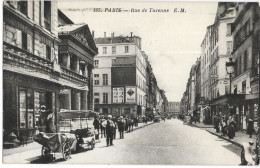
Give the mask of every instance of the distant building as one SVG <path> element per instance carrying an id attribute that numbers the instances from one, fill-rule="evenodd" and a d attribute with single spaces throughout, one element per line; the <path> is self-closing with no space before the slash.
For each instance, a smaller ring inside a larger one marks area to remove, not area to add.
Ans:
<path id="1" fill-rule="evenodd" d="M 176 117 L 181 113 L 180 110 L 181 110 L 180 107 L 180 102 L 168 102 L 168 106 L 169 114 L 170 114 L 174 117 Z"/>
<path id="2" fill-rule="evenodd" d="M 93 76 L 94 88 L 94 110 L 99 113 L 105 115 L 111 114 L 117 116 L 122 115 L 126 116 L 133 115 L 137 115 L 141 116 L 145 114 L 147 96 L 146 95 L 147 88 L 146 79 L 146 58 L 145 54 L 141 50 L 141 37 L 131 35 L 126 37 L 124 36 L 114 36 L 113 32 L 110 37 L 106 37 L 106 33 L 104 33 L 104 37 L 100 38 L 94 38 L 99 51 L 99 54 L 95 57 L 94 66 Z"/>

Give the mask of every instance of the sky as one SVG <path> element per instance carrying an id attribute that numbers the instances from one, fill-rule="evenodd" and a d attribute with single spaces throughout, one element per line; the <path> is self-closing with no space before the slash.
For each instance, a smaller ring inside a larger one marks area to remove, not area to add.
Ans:
<path id="1" fill-rule="evenodd" d="M 108 37 L 113 31 L 116 36 L 122 35 L 129 36 L 131 31 L 133 34 L 142 38 L 142 49 L 148 56 L 158 83 L 159 88 L 164 90 L 169 101 L 180 101 L 186 88 L 186 84 L 188 80 L 191 67 L 196 61 L 200 57 L 201 51 L 200 45 L 205 35 L 207 26 L 213 24 L 217 8 L 217 2 L 146 2 L 123 2 L 101 1 L 58 1 L 58 7 L 75 23 L 87 23 L 91 32 L 95 30 L 95 37 L 103 37 L 105 31 Z M 120 8 L 123 10 L 129 10 L 129 12 L 105 12 L 105 8 Z M 165 13 L 159 12 L 150 12 L 150 8 L 157 9 L 163 9 L 170 11 Z M 94 8 L 101 8 L 102 12 L 94 12 Z M 183 8 L 186 12 L 174 12 L 175 8 L 179 11 Z M 140 10 L 140 12 L 130 12 L 131 9 Z M 147 10 L 147 12 L 142 12 L 143 8 Z"/>

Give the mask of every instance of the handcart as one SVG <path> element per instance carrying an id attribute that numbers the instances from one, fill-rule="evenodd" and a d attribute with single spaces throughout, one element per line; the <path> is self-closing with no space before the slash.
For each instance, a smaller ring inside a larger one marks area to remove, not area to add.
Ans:
<path id="1" fill-rule="evenodd" d="M 93 149 L 95 146 L 95 140 L 93 122 L 95 114 L 94 112 L 90 111 L 68 110 L 70 111 L 62 111 L 57 114 L 58 120 L 58 133 L 40 133 L 34 137 L 34 141 L 35 141 L 42 145 L 42 151 L 41 153 L 43 158 L 47 159 L 56 160 L 56 153 L 61 154 L 64 160 L 68 160 L 71 156 L 71 152 L 79 152 L 85 149 Z"/>

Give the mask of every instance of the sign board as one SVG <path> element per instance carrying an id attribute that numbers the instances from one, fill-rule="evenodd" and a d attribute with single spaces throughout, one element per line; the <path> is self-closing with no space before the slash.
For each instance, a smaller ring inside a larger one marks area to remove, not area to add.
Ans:
<path id="1" fill-rule="evenodd" d="M 114 88 L 113 89 L 113 103 L 124 103 L 124 87 L 116 87 Z"/>
<path id="2" fill-rule="evenodd" d="M 126 98 L 126 103 L 135 103 L 136 101 L 136 87 L 130 86 L 126 86 L 125 91 L 126 89 L 126 94 L 125 92 Z"/>

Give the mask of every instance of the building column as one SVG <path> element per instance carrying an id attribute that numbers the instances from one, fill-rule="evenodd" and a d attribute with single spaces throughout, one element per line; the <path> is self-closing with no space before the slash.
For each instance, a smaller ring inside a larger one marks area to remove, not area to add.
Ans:
<path id="1" fill-rule="evenodd" d="M 88 92 L 84 90 L 85 91 L 81 91 L 81 110 L 87 110 L 87 96 Z"/>
<path id="2" fill-rule="evenodd" d="M 85 69 L 83 73 L 84 76 L 87 77 L 88 77 L 88 66 L 89 65 L 85 64 Z"/>
<path id="3" fill-rule="evenodd" d="M 63 55 L 62 59 L 64 60 L 62 60 L 63 64 L 64 65 L 68 68 L 70 68 L 70 55 L 69 54 Z"/>
<path id="4" fill-rule="evenodd" d="M 80 70 L 79 65 L 79 59 L 77 57 L 75 63 L 76 64 L 75 69 L 75 70 L 78 74 Z"/>
<path id="5" fill-rule="evenodd" d="M 61 101 L 60 104 L 61 108 L 69 110 L 71 110 L 71 89 L 63 89 L 64 94 L 62 94 L 62 98 L 63 97 L 60 101 Z"/>
<path id="6" fill-rule="evenodd" d="M 71 109 L 74 110 L 80 110 L 80 92 L 79 92 L 75 90 L 72 91 L 71 102 Z"/>

